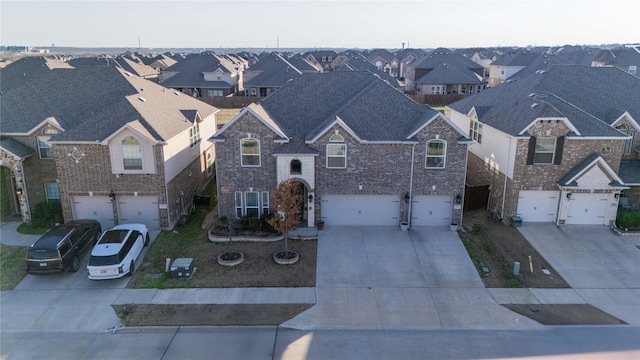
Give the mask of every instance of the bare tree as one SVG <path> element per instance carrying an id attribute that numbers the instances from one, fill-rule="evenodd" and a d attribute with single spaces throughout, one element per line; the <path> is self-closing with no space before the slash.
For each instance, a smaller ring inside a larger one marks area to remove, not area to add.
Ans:
<path id="1" fill-rule="evenodd" d="M 285 238 L 285 251 L 288 256 L 288 233 L 296 228 L 300 221 L 301 208 L 303 196 L 297 192 L 298 185 L 295 181 L 288 179 L 280 183 L 272 193 L 271 198 L 271 204 L 275 214 L 267 220 L 272 227 L 283 234 Z"/>

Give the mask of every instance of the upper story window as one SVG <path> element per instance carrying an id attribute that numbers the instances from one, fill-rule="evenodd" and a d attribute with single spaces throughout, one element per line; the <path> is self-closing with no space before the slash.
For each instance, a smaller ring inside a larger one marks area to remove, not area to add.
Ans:
<path id="1" fill-rule="evenodd" d="M 426 153 L 426 168 L 437 169 L 441 169 L 445 168 L 446 156 L 446 142 L 442 140 L 431 140 L 427 142 Z"/>
<path id="2" fill-rule="evenodd" d="M 199 143 L 201 138 L 200 137 L 199 124 L 196 122 L 194 126 L 190 128 L 190 141 L 191 147 L 198 144 Z"/>
<path id="3" fill-rule="evenodd" d="M 295 174 L 300 175 L 301 173 L 301 161 L 297 159 L 295 159 L 291 161 L 290 166 L 290 174 Z"/>
<path id="4" fill-rule="evenodd" d="M 124 170 L 142 170 L 142 147 L 140 141 L 136 138 L 132 136 L 126 136 L 121 142 Z"/>
<path id="5" fill-rule="evenodd" d="M 53 153 L 51 145 L 49 142 L 50 137 L 48 136 L 38 136 L 37 139 L 38 147 L 41 160 L 42 159 L 52 159 L 53 157 Z"/>
<path id="6" fill-rule="evenodd" d="M 471 120 L 470 123 L 469 135 L 471 138 L 479 143 L 482 143 L 482 138 L 483 126 L 480 122 L 475 120 Z"/>
<path id="7" fill-rule="evenodd" d="M 246 167 L 258 167 L 261 165 L 260 154 L 260 143 L 258 139 L 252 138 L 246 138 L 241 140 L 241 166 Z"/>
<path id="8" fill-rule="evenodd" d="M 635 75 L 637 71 L 637 66 L 635 65 L 630 65 L 628 69 L 628 73 L 630 74 L 634 74 Z"/>
<path id="9" fill-rule="evenodd" d="M 631 130 L 630 129 L 628 125 L 623 123 L 616 126 L 615 128 L 625 134 L 631 136 L 631 138 L 626 140 L 625 142 L 624 151 L 624 155 L 630 155 L 635 135 L 635 132 Z"/>
<path id="10" fill-rule="evenodd" d="M 326 56 L 322 56 L 321 59 L 322 62 L 326 62 L 327 61 Z"/>
<path id="11" fill-rule="evenodd" d="M 213 163 L 212 154 L 210 151 L 206 153 L 206 165 L 207 173 L 210 174 L 212 173 L 213 169 Z"/>
<path id="12" fill-rule="evenodd" d="M 552 136 L 542 136 L 537 138 L 535 146 L 534 164 L 552 164 L 554 157 L 556 142 L 556 138 Z"/>
<path id="13" fill-rule="evenodd" d="M 346 168 L 346 144 L 326 144 L 326 151 L 327 152 L 326 159 L 326 168 Z"/>

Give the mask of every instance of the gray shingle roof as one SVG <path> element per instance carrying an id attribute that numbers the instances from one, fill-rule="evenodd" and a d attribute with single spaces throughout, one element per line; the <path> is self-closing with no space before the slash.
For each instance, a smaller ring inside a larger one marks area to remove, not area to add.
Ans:
<path id="1" fill-rule="evenodd" d="M 182 94 L 176 95 L 173 91 L 133 75 L 129 76 L 125 75 L 123 70 L 110 67 L 85 67 L 80 69 L 54 70 L 49 74 L 2 95 L 1 100 L 1 117 L 0 130 L 4 133 L 27 133 L 44 120 L 51 117 L 56 119 L 65 131 L 53 137 L 51 141 L 101 141 L 112 135 L 114 131 L 129 123 L 138 123 L 151 136 L 159 141 L 165 141 L 192 126 L 192 122 L 188 120 L 181 110 L 188 110 L 187 114 L 194 114 L 195 110 L 204 118 L 214 113 L 217 109 L 196 99 Z"/>
<path id="2" fill-rule="evenodd" d="M 592 153 L 586 157 L 571 169 L 562 177 L 558 180 L 557 184 L 560 186 L 577 186 L 577 182 L 568 182 L 578 174 L 584 170 L 594 161 L 600 156 L 596 153 Z"/>
<path id="3" fill-rule="evenodd" d="M 637 97 L 640 92 L 640 79 L 615 68 L 596 68 L 577 65 L 552 66 L 547 72 L 532 75 L 522 79 L 502 84 L 449 105 L 454 110 L 466 114 L 474 107 L 482 107 L 483 111 L 479 116 L 479 121 L 511 135 L 517 135 L 538 117 L 567 117 L 579 132 L 581 136 L 625 136 L 609 126 L 615 118 L 610 114 L 621 114 L 627 110 L 634 119 L 640 119 L 640 102 Z M 534 103 L 539 105 L 532 108 Z"/>
<path id="4" fill-rule="evenodd" d="M 311 139 L 315 137 L 338 117 L 362 139 L 368 141 L 405 141 L 417 124 L 422 124 L 439 113 L 428 106 L 416 103 L 368 71 L 335 71 L 329 73 L 305 74 L 261 101 L 261 105 L 289 136 Z"/>
<path id="5" fill-rule="evenodd" d="M 466 68 L 461 68 L 444 63 L 438 65 L 432 70 L 415 81 L 418 84 L 480 84 L 488 82 L 480 77 L 474 72 Z"/>
<path id="6" fill-rule="evenodd" d="M 462 55 L 463 54 L 456 53 L 444 48 L 439 48 L 434 50 L 426 56 L 416 60 L 410 66 L 416 69 L 434 69 L 440 65 L 445 63 L 459 69 L 475 69 L 482 72 L 482 65 L 478 64 Z"/>
<path id="7" fill-rule="evenodd" d="M 620 163 L 620 167 L 618 172 L 618 176 L 623 180 L 625 184 L 630 185 L 640 185 L 640 160 L 622 160 Z"/>
<path id="8" fill-rule="evenodd" d="M 23 159 L 32 155 L 36 153 L 36 151 L 30 147 L 12 138 L 6 137 L 0 137 L 0 148 L 5 150 L 18 157 Z"/>

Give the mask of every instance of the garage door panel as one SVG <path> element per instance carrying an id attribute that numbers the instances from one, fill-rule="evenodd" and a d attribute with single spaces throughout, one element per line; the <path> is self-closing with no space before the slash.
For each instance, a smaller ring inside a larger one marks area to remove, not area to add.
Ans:
<path id="1" fill-rule="evenodd" d="M 74 220 L 81 219 L 94 219 L 100 222 L 102 229 L 105 230 L 115 226 L 114 215 L 112 203 L 109 197 L 103 196 L 74 196 L 72 199 L 72 215 Z"/>
<path id="2" fill-rule="evenodd" d="M 399 200 L 398 196 L 390 195 L 323 195 L 321 202 L 321 211 L 322 219 L 328 225 L 343 225 L 364 226 L 368 225 L 375 226 L 397 226 L 399 223 Z"/>
<path id="3" fill-rule="evenodd" d="M 605 217 L 609 204 L 609 200 L 606 194 L 577 193 L 573 193 L 569 201 L 566 224 L 605 224 Z"/>
<path id="4" fill-rule="evenodd" d="M 412 219 L 411 226 L 448 226 L 451 222 L 452 204 L 452 200 L 451 196 L 445 195 L 419 195 L 414 197 L 412 203 Z"/>
<path id="5" fill-rule="evenodd" d="M 523 190 L 519 192 L 518 200 L 517 215 L 521 217 L 523 222 L 555 222 L 557 211 L 560 191 L 554 191 Z"/>
<path id="6" fill-rule="evenodd" d="M 156 229 L 160 228 L 159 223 L 159 213 L 157 197 L 153 196 L 120 196 L 118 199 L 118 208 L 120 220 L 120 223 L 124 224 L 129 223 L 141 223 L 146 225 L 150 229 Z"/>

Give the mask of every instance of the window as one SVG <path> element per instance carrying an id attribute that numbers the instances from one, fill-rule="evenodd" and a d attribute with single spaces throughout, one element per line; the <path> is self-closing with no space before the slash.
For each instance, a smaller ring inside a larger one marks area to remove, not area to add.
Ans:
<path id="1" fill-rule="evenodd" d="M 37 137 L 37 141 L 39 150 L 40 158 L 43 159 L 51 159 L 53 158 L 53 154 L 51 145 L 48 140 L 51 138 L 49 136 L 45 136 L 43 137 Z"/>
<path id="2" fill-rule="evenodd" d="M 207 152 L 206 155 L 206 163 L 207 173 L 210 174 L 212 173 L 213 169 L 213 165 L 212 156 L 211 152 Z"/>
<path id="3" fill-rule="evenodd" d="M 321 58 L 321 62 L 326 62 L 326 56 L 322 56 Z"/>
<path id="4" fill-rule="evenodd" d="M 618 125 L 617 124 L 616 129 L 627 135 L 631 136 L 631 138 L 625 141 L 624 151 L 624 155 L 630 155 L 631 153 L 631 149 L 633 144 L 635 133 L 634 131 L 630 131 L 630 129 L 628 125 L 623 123 L 623 124 Z"/>
<path id="5" fill-rule="evenodd" d="M 59 203 L 60 199 L 59 186 L 57 182 L 52 182 L 54 183 L 45 183 L 45 192 L 46 198 L 48 203 Z"/>
<path id="6" fill-rule="evenodd" d="M 196 145 L 200 142 L 200 134 L 199 129 L 199 125 L 196 121 L 196 124 L 192 127 L 190 129 L 190 139 L 191 147 L 195 146 Z"/>
<path id="7" fill-rule="evenodd" d="M 630 66 L 629 67 L 628 72 L 629 74 L 633 74 L 635 75 L 637 71 L 637 67 L 636 65 L 632 65 Z"/>
<path id="8" fill-rule="evenodd" d="M 142 170 L 142 149 L 139 140 L 132 136 L 127 136 L 121 141 L 123 161 L 125 171 L 126 170 Z"/>
<path id="9" fill-rule="evenodd" d="M 256 94 L 256 88 L 251 88 L 251 89 L 250 91 L 252 96 L 255 96 Z"/>
<path id="10" fill-rule="evenodd" d="M 260 216 L 259 211 L 259 192 L 245 192 L 245 213 L 247 217 L 256 217 L 256 218 Z"/>
<path id="11" fill-rule="evenodd" d="M 241 139 L 241 166 L 250 167 L 259 167 L 261 163 L 260 160 L 260 147 L 259 140 L 252 138 Z"/>
<path id="12" fill-rule="evenodd" d="M 295 174 L 300 175 L 301 173 L 301 161 L 297 159 L 295 159 L 291 161 L 290 166 L 290 174 Z"/>
<path id="13" fill-rule="evenodd" d="M 224 96 L 223 91 L 224 90 L 207 89 L 206 92 L 206 96 L 209 97 Z"/>
<path id="14" fill-rule="evenodd" d="M 482 143 L 482 123 L 479 122 L 475 120 L 471 120 L 470 124 L 469 135 L 471 138 L 479 143 Z"/>
<path id="15" fill-rule="evenodd" d="M 534 164 L 551 164 L 553 163 L 555 147 L 556 143 L 556 138 L 551 136 L 542 136 L 537 138 L 535 147 Z"/>
<path id="16" fill-rule="evenodd" d="M 235 192 L 235 201 L 236 217 L 240 219 L 243 215 L 243 193 L 241 192 Z"/>
<path id="17" fill-rule="evenodd" d="M 346 168 L 346 144 L 327 144 L 326 147 L 327 154 L 326 163 L 326 168 Z"/>
<path id="18" fill-rule="evenodd" d="M 269 213 L 269 192 L 265 191 L 263 192 L 262 193 L 262 214 L 265 215 Z"/>
<path id="19" fill-rule="evenodd" d="M 328 56 L 328 61 L 331 62 L 332 60 L 332 56 Z"/>
<path id="20" fill-rule="evenodd" d="M 442 140 L 431 140 L 427 142 L 426 153 L 426 168 L 432 168 L 436 169 L 445 167 L 446 153 L 446 142 Z"/>

